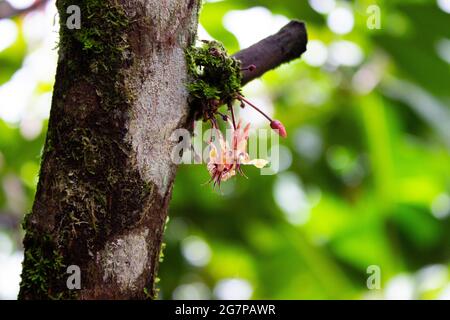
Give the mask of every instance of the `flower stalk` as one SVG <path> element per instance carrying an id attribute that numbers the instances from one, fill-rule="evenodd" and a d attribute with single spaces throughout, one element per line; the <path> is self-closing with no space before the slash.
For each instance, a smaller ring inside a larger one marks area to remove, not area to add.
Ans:
<path id="1" fill-rule="evenodd" d="M 241 94 L 242 78 L 242 71 L 254 72 L 258 66 L 251 64 L 243 68 L 240 62 L 227 54 L 225 49 L 220 43 L 213 41 L 203 41 L 203 46 L 199 48 L 191 48 L 186 53 L 188 68 L 191 79 L 188 88 L 190 95 L 190 103 L 193 109 L 195 119 L 203 118 L 204 121 L 209 121 L 218 138 L 219 146 L 214 146 L 212 133 L 209 145 L 211 146 L 208 168 L 214 185 L 218 185 L 238 173 L 244 176 L 241 165 L 251 164 L 259 168 L 263 167 L 269 162 L 263 159 L 250 159 L 246 150 L 250 124 L 243 127 L 241 121 L 237 119 L 233 106 L 233 101 L 239 101 L 242 108 L 248 105 L 261 114 L 269 121 L 271 128 L 283 137 L 288 136 L 282 122 L 273 119 Z M 230 143 L 224 139 L 219 127 L 217 116 L 230 126 L 233 134 Z M 226 105 L 228 114 L 219 111 L 222 105 Z"/>

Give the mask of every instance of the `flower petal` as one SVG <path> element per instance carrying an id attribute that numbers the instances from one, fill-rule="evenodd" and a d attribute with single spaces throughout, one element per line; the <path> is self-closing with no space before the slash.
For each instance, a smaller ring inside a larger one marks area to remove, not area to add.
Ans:
<path id="1" fill-rule="evenodd" d="M 264 159 L 254 159 L 245 163 L 246 164 L 254 165 L 256 167 L 260 169 L 265 167 L 265 166 L 270 162 Z"/>
<path id="2" fill-rule="evenodd" d="M 217 157 L 217 148 L 213 145 L 215 144 L 210 144 L 211 149 L 209 154 L 210 160 L 211 161 L 215 161 Z"/>

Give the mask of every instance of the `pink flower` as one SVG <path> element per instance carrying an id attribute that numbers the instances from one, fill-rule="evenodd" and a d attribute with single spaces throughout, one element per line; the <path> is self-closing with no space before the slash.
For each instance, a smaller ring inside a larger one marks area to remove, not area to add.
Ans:
<path id="1" fill-rule="evenodd" d="M 210 141 L 210 145 L 211 148 L 207 167 L 211 177 L 211 181 L 214 181 L 214 185 L 218 184 L 220 187 L 220 183 L 227 180 L 233 176 L 238 172 L 244 176 L 240 165 L 253 165 L 259 168 L 263 168 L 269 161 L 262 159 L 255 159 L 251 160 L 247 152 L 247 143 L 250 126 L 248 123 L 243 129 L 240 120 L 235 129 L 231 123 L 230 126 L 232 130 L 231 145 L 224 139 L 222 134 L 218 129 L 216 131 L 220 147 L 219 149 Z"/>

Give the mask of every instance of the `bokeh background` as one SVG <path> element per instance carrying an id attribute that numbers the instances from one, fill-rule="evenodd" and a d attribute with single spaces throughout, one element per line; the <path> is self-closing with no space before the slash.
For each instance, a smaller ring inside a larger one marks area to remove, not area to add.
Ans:
<path id="1" fill-rule="evenodd" d="M 289 135 L 280 148 L 281 168 L 277 175 L 261 176 L 255 168 L 246 168 L 247 179 L 240 177 L 225 183 L 220 192 L 203 183 L 209 179 L 204 165 L 184 165 L 180 167 L 174 190 L 165 240 L 164 260 L 160 267 L 160 299 L 450 299 L 450 0 L 308 0 L 220 0 L 206 2 L 200 16 L 199 39 L 218 39 L 233 53 L 275 32 L 292 18 L 306 21 L 310 40 L 308 50 L 301 60 L 285 65 L 248 85 L 244 90 L 247 97 L 286 125 Z M 18 17 L 0 20 L 0 299 L 15 299 L 18 292 L 22 257 L 20 221 L 32 205 L 49 112 L 57 58 L 58 24 L 54 1 L 49 1 L 47 5 Z M 366 284 L 370 265 L 381 271 L 381 288 L 370 290 Z M 246 108 L 240 115 L 255 126 L 268 127 L 263 118 Z M 28 7 L 34 0 L 8 0 L 16 8 Z M 381 24 L 374 20 L 379 12 Z"/>

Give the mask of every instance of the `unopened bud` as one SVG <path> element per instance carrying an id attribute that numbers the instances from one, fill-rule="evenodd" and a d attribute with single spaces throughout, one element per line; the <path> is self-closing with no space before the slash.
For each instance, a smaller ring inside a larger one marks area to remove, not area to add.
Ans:
<path id="1" fill-rule="evenodd" d="M 285 138 L 287 137 L 287 133 L 285 128 L 283 124 L 278 120 L 272 120 L 270 124 L 271 128 L 277 132 L 281 137 Z"/>

